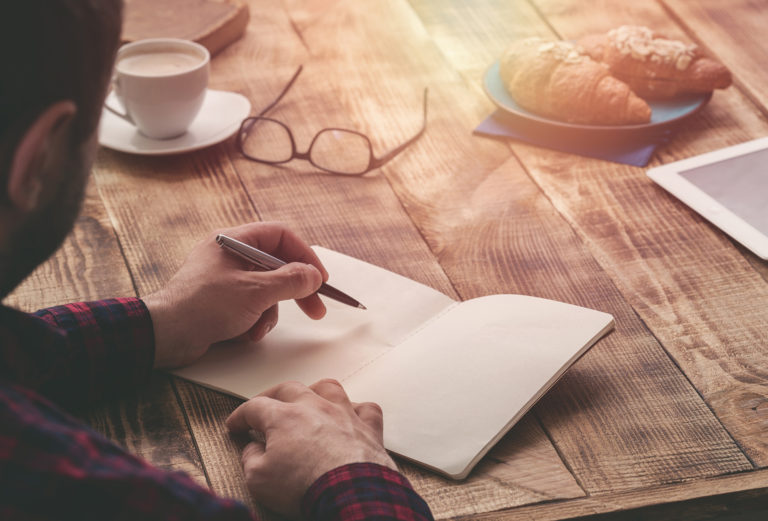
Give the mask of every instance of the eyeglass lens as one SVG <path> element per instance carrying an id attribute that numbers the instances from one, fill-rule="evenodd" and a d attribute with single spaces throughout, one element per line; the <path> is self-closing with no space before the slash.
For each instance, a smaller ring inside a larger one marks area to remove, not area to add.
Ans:
<path id="1" fill-rule="evenodd" d="M 312 141 L 307 155 L 296 153 L 292 136 L 288 128 L 278 121 L 266 118 L 255 118 L 250 120 L 241 137 L 243 152 L 252 159 L 270 163 L 280 163 L 289 161 L 294 157 L 301 157 L 308 160 L 317 167 L 331 172 L 345 174 L 359 174 L 367 171 L 371 161 L 372 153 L 370 142 L 362 135 L 355 132 L 341 129 L 325 129 L 319 132 Z"/>
<path id="2" fill-rule="evenodd" d="M 317 167 L 334 172 L 349 174 L 357 174 L 367 171 L 371 161 L 372 153 L 370 143 L 366 138 L 359 134 L 341 129 L 325 129 L 318 133 L 313 141 L 309 152 L 310 160 Z"/>
<path id="3" fill-rule="evenodd" d="M 294 148 L 292 137 L 288 128 L 280 122 L 265 118 L 254 118 L 248 121 L 241 136 L 243 152 L 254 159 L 271 163 L 280 163 L 290 161 L 294 154 Z"/>

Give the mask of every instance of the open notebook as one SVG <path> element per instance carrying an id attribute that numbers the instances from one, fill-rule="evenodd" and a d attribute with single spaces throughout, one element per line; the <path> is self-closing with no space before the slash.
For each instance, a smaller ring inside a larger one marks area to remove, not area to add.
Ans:
<path id="1" fill-rule="evenodd" d="M 384 437 L 386 449 L 453 479 L 463 479 L 487 452 L 562 375 L 568 367 L 614 325 L 610 314 L 563 303 L 522 295 L 494 295 L 458 302 L 431 288 L 371 264 L 316 246 L 315 250 L 332 277 L 331 284 L 361 301 L 368 310 L 355 309 L 326 299 L 328 314 L 318 322 L 307 318 L 293 302 L 281 303 L 279 325 L 259 343 L 229 343 L 215 346 L 193 365 L 174 371 L 175 375 L 245 399 L 286 380 L 296 380 L 309 385 L 325 377 L 341 381 L 353 402 L 374 401 L 384 410 Z"/>

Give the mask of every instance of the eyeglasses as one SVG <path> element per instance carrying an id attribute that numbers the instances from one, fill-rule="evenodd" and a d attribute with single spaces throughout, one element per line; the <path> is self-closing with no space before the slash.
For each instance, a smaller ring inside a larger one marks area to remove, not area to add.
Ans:
<path id="1" fill-rule="evenodd" d="M 361 175 L 378 168 L 390 161 L 421 136 L 426 129 L 427 113 L 427 89 L 424 90 L 423 105 L 423 121 L 420 130 L 411 138 L 378 158 L 374 156 L 371 140 L 364 134 L 353 130 L 338 128 L 326 128 L 319 131 L 312 140 L 308 150 L 303 153 L 297 151 L 293 135 L 288 127 L 282 122 L 263 116 L 277 105 L 295 82 L 304 67 L 300 66 L 297 71 L 276 99 L 256 116 L 247 118 L 242 122 L 237 137 L 237 148 L 247 158 L 257 162 L 275 165 L 286 163 L 294 159 L 302 159 L 308 161 L 314 166 L 328 173 L 346 175 Z"/>

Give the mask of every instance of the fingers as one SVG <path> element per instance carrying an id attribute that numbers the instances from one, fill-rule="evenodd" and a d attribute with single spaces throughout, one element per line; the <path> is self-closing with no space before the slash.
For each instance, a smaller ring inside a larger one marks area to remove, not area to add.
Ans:
<path id="1" fill-rule="evenodd" d="M 273 255 L 287 262 L 298 262 L 315 266 L 319 271 L 323 281 L 328 280 L 328 274 L 318 257 L 307 244 L 291 231 L 279 223 L 271 222 L 262 223 L 258 222 L 245 224 L 240 226 L 221 231 L 223 233 Z"/>
<path id="2" fill-rule="evenodd" d="M 242 432 L 252 430 L 262 433 L 266 437 L 271 427 L 285 420 L 289 411 L 286 404 L 297 402 L 304 397 L 317 398 L 316 394 L 306 386 L 298 382 L 285 382 L 272 387 L 247 401 L 236 408 L 225 421 L 227 428 L 232 432 Z"/>
<path id="3" fill-rule="evenodd" d="M 255 342 L 260 340 L 274 328 L 278 321 L 278 306 L 275 304 L 262 313 L 258 320 L 247 333 L 248 340 Z"/>
<path id="4" fill-rule="evenodd" d="M 260 298 L 271 305 L 283 300 L 302 299 L 315 293 L 319 288 L 322 282 L 322 274 L 312 265 L 295 262 L 288 264 L 276 270 L 267 272 L 253 272 L 251 276 L 257 283 L 255 287 L 259 293 Z"/>
<path id="5" fill-rule="evenodd" d="M 249 466 L 253 466 L 256 461 L 265 454 L 265 446 L 264 442 L 250 441 L 243 449 L 241 456 L 244 468 L 247 470 Z"/>
<path id="6" fill-rule="evenodd" d="M 253 272 L 264 287 L 272 291 L 267 294 L 273 304 L 281 300 L 295 299 L 298 305 L 307 316 L 315 320 L 323 318 L 326 313 L 326 307 L 316 292 L 322 282 L 328 280 L 328 273 L 312 249 L 296 235 L 281 224 L 272 222 L 263 223 L 257 222 L 219 231 L 220 232 L 265 251 L 289 263 L 284 267 L 272 272 Z M 251 332 L 250 339 L 259 340 L 269 331 L 258 329 Z M 227 260 L 246 269 L 250 266 L 247 262 L 233 256 Z"/>
<path id="7" fill-rule="evenodd" d="M 359 418 L 368 425 L 376 432 L 380 434 L 383 429 L 383 415 L 381 407 L 373 402 L 351 403 L 346 392 L 338 381 L 333 379 L 323 379 L 308 387 L 298 382 L 287 382 L 274 386 L 236 408 L 226 420 L 227 427 L 234 432 L 244 431 L 252 429 L 261 432 L 267 433 L 273 419 L 278 418 L 285 411 L 280 409 L 283 404 L 310 400 L 323 399 L 338 405 L 347 406 L 353 409 Z"/>
<path id="8" fill-rule="evenodd" d="M 290 403 L 298 401 L 302 397 L 313 394 L 312 390 L 303 384 L 295 381 L 291 381 L 279 384 L 259 394 L 259 396 L 268 398 L 282 402 Z"/>
<path id="9" fill-rule="evenodd" d="M 353 404 L 353 408 L 362 421 L 369 425 L 374 431 L 380 435 L 383 433 L 383 413 L 381 408 L 378 404 L 370 402 L 365 402 Z"/>
<path id="10" fill-rule="evenodd" d="M 248 482 L 258 481 L 257 475 L 258 477 L 262 470 L 262 459 L 265 453 L 266 448 L 264 443 L 253 441 L 247 444 L 243 449 L 241 456 L 241 460 L 247 483 Z"/>
<path id="11" fill-rule="evenodd" d="M 276 410 L 278 404 L 269 398 L 261 395 L 248 400 L 235 409 L 226 420 L 225 423 L 228 429 L 233 432 L 239 432 L 253 430 L 266 433 L 273 422 L 274 416 L 280 413 Z"/>
<path id="12" fill-rule="evenodd" d="M 286 403 L 296 402 L 304 398 L 309 398 L 318 397 L 339 404 L 351 404 L 347 395 L 340 383 L 336 380 L 332 379 L 323 379 L 308 387 L 300 382 L 292 381 L 281 383 L 259 394 L 258 397 L 264 397 Z"/>
<path id="13" fill-rule="evenodd" d="M 316 293 L 301 299 L 297 299 L 296 302 L 300 309 L 311 319 L 318 320 L 324 317 L 326 313 L 326 308 L 321 298 Z"/>
<path id="14" fill-rule="evenodd" d="M 339 404 L 351 404 L 346 392 L 338 381 L 333 379 L 323 379 L 310 386 L 309 389 L 311 390 L 321 397 L 331 402 Z"/>

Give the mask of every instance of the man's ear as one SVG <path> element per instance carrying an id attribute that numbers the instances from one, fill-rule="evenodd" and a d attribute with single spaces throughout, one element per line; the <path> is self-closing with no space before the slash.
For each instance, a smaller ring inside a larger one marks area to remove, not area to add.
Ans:
<path id="1" fill-rule="evenodd" d="M 58 169 L 46 169 L 46 165 L 49 155 L 57 153 L 54 144 L 57 138 L 61 138 L 60 131 L 64 125 L 72 119 L 77 110 L 73 101 L 66 100 L 57 102 L 49 106 L 27 129 L 18 143 L 12 160 L 6 189 L 11 203 L 18 209 L 26 212 L 34 210 L 40 202 L 40 197 L 46 184 L 53 180 L 47 177 L 58 175 Z"/>

